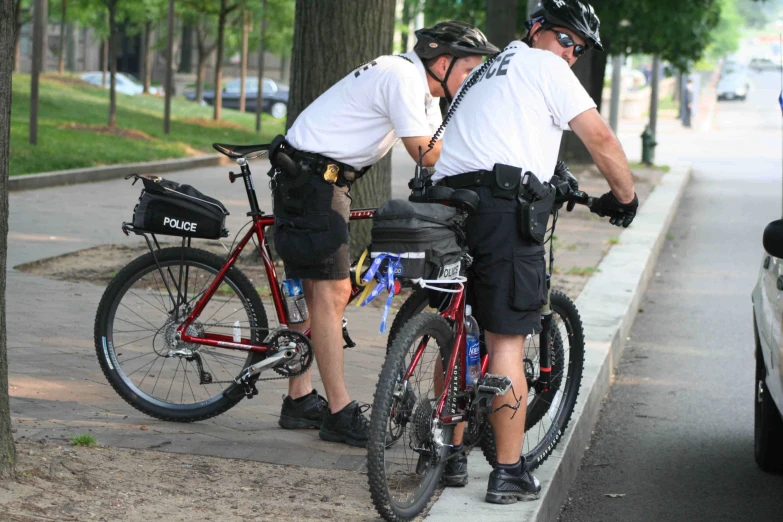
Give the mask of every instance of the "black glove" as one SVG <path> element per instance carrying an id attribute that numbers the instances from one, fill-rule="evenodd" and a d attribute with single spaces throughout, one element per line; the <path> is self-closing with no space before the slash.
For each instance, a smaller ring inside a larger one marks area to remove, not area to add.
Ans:
<path id="1" fill-rule="evenodd" d="M 564 196 L 579 190 L 579 184 L 577 180 L 570 171 L 567 165 L 564 162 L 560 161 L 556 165 L 552 181 L 552 184 L 557 186 L 560 193 Z M 576 203 L 575 201 L 569 201 L 569 202 L 566 208 L 568 212 L 572 211 Z"/>
<path id="2" fill-rule="evenodd" d="M 591 205 L 590 210 L 602 217 L 610 216 L 610 223 L 614 225 L 626 228 L 630 225 L 635 217 L 638 206 L 638 197 L 634 193 L 634 198 L 629 204 L 623 204 L 618 201 L 611 191 L 603 195 Z"/>

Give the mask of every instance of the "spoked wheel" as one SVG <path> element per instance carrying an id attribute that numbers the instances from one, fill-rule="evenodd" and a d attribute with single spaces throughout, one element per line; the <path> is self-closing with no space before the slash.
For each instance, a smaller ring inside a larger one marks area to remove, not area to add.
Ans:
<path id="1" fill-rule="evenodd" d="M 442 472 L 445 456 L 453 434 L 453 426 L 438 427 L 434 422 L 436 405 L 443 385 L 446 356 L 452 349 L 452 331 L 447 321 L 436 314 L 424 313 L 415 317 L 402 327 L 389 350 L 380 375 L 371 413 L 368 449 L 368 477 L 371 495 L 377 511 L 385 520 L 397 522 L 410 520 L 420 514 L 427 506 L 436 488 Z"/>
<path id="2" fill-rule="evenodd" d="M 525 348 L 524 360 L 529 388 L 525 433 L 522 454 L 526 459 L 531 470 L 541 465 L 549 456 L 557 445 L 570 420 L 576 401 L 581 383 L 584 363 L 584 335 L 581 320 L 574 303 L 562 292 L 552 291 L 550 297 L 551 308 L 553 313 L 550 335 L 552 362 L 552 369 L 549 388 L 543 389 L 539 384 L 540 369 L 539 350 L 540 337 L 535 335 L 528 338 Z M 490 464 L 494 465 L 497 461 L 495 442 L 491 427 L 487 425 L 481 440 L 482 451 Z"/>
<path id="3" fill-rule="evenodd" d="M 208 252 L 192 248 L 167 248 L 139 257 L 118 273 L 106 289 L 97 312 L 95 324 L 95 346 L 100 365 L 112 387 L 130 404 L 142 412 L 163 420 L 188 422 L 206 419 L 224 412 L 236 404 L 243 396 L 240 386 L 233 381 L 245 367 L 262 359 L 263 355 L 187 343 L 177 339 L 177 328 L 190 313 L 222 268 L 225 260 Z M 202 335 L 208 332 L 230 336 L 239 335 L 258 345 L 266 336 L 267 319 L 260 297 L 250 281 L 237 268 L 231 268 L 198 319 L 188 329 L 190 335 Z"/>

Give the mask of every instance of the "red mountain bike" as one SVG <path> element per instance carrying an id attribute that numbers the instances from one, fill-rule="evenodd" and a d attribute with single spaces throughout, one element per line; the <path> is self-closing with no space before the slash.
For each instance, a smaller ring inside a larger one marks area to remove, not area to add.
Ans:
<path id="1" fill-rule="evenodd" d="M 262 373 L 272 370 L 278 379 L 301 375 L 313 362 L 313 354 L 308 332 L 302 333 L 289 329 L 286 308 L 265 233 L 267 227 L 274 225 L 274 217 L 260 211 L 248 161 L 267 153 L 267 145 L 249 146 L 217 145 L 216 149 L 237 161 L 242 172 L 228 175 L 232 184 L 238 177 L 243 179 L 250 207 L 251 227 L 226 258 L 191 246 L 190 238 L 183 238 L 180 247 L 161 248 L 155 235 L 128 223 L 123 224 L 123 232 L 143 235 L 151 252 L 134 260 L 116 275 L 105 290 L 96 314 L 94 336 L 97 355 L 104 374 L 117 393 L 131 405 L 144 413 L 163 420 L 189 422 L 207 419 L 225 412 L 245 397 L 251 398 L 258 393 L 256 384 Z M 251 239 L 255 241 L 264 266 L 279 327 L 269 329 L 267 313 L 254 283 L 234 265 Z M 350 220 L 371 219 L 375 209 L 351 211 Z M 353 285 L 351 300 L 357 297 L 363 289 Z M 352 344 L 344 327 L 345 342 Z"/>

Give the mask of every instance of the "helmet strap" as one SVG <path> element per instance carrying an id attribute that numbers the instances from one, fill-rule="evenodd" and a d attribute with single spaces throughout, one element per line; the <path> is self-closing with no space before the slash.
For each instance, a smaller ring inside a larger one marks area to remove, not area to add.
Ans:
<path id="1" fill-rule="evenodd" d="M 439 82 L 444 91 L 444 96 L 449 103 L 452 103 L 453 97 L 448 88 L 447 83 L 449 77 L 455 64 L 458 58 L 454 56 L 443 79 L 438 78 L 431 70 L 428 66 L 425 66 L 425 71 L 434 79 Z"/>

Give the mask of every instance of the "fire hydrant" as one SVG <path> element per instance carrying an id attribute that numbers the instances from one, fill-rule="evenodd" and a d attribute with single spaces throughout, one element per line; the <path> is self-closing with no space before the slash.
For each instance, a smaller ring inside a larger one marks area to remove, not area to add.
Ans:
<path id="1" fill-rule="evenodd" d="M 641 135 L 642 141 L 642 163 L 649 165 L 653 164 L 654 158 L 654 150 L 657 145 L 653 134 L 648 124 Z"/>

